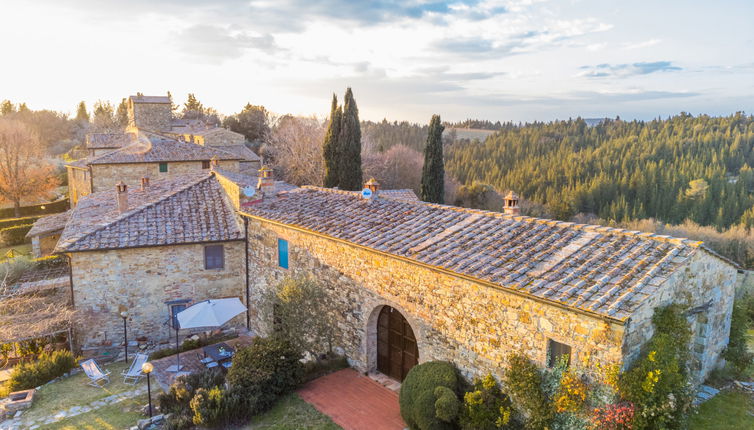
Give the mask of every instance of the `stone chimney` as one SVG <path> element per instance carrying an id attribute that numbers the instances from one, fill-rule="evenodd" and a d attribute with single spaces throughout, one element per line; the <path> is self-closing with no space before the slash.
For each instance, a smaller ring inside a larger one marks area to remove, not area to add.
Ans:
<path id="1" fill-rule="evenodd" d="M 127 185 L 121 181 L 116 184 L 116 193 L 118 212 L 123 213 L 128 210 L 128 198 Z"/>
<path id="2" fill-rule="evenodd" d="M 264 165 L 258 172 L 258 183 L 257 188 L 261 193 L 263 198 L 272 197 L 275 193 L 275 181 L 272 175 L 273 171 L 268 166 Z"/>
<path id="3" fill-rule="evenodd" d="M 379 182 L 374 178 L 369 179 L 364 185 L 365 189 L 369 189 L 371 191 L 371 195 L 369 198 L 373 199 L 377 197 L 378 195 L 379 190 L 380 186 Z M 366 199 L 366 196 L 362 196 L 365 197 Z"/>
<path id="4" fill-rule="evenodd" d="M 519 200 L 519 196 L 512 191 L 508 191 L 510 192 L 504 197 L 504 213 L 510 215 L 520 215 L 520 208 L 518 204 Z"/>
<path id="5" fill-rule="evenodd" d="M 150 180 L 149 177 L 142 177 L 141 180 L 141 190 L 144 191 L 148 188 L 150 184 Z"/>

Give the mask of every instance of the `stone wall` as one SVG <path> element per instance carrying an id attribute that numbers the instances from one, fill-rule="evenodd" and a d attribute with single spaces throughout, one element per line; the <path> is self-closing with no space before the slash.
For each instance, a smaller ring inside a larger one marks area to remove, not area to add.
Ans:
<path id="1" fill-rule="evenodd" d="M 98 344 L 107 339 L 119 345 L 123 337 L 123 322 L 119 315 L 124 309 L 129 311 L 129 339 L 144 336 L 156 341 L 170 339 L 171 331 L 166 324 L 169 318 L 167 301 L 188 299 L 195 302 L 213 298 L 238 297 L 245 302 L 245 261 L 243 241 L 223 242 L 225 253 L 225 269 L 204 270 L 204 245 L 200 244 L 137 248 L 103 251 L 72 253 L 72 271 L 75 308 L 81 312 L 81 321 L 76 327 L 77 342 L 82 346 Z M 241 314 L 230 323 L 240 325 L 245 324 L 245 315 Z"/>
<path id="2" fill-rule="evenodd" d="M 182 161 L 178 162 L 168 162 L 168 172 L 159 172 L 159 163 L 132 163 L 118 164 L 96 165 L 92 165 L 94 191 L 110 190 L 114 190 L 117 183 L 122 181 L 131 187 L 139 187 L 141 183 L 141 178 L 148 177 L 153 181 L 177 175 L 202 171 L 209 172 L 209 169 L 202 169 L 202 161 Z M 220 168 L 233 172 L 238 172 L 239 168 L 239 164 L 237 160 L 222 160 L 217 163 Z"/>
<path id="3" fill-rule="evenodd" d="M 398 309 L 411 325 L 418 342 L 419 362 L 434 360 L 451 360 L 468 377 L 489 372 L 500 377 L 508 353 L 521 350 L 542 365 L 546 363 L 548 338 L 571 345 L 573 362 L 588 368 L 597 361 L 605 364 L 622 362 L 623 325 L 536 301 L 499 288 L 491 287 L 352 245 L 253 218 L 249 222 L 250 279 L 252 293 L 252 328 L 265 335 L 271 332 L 272 314 L 267 296 L 274 285 L 287 275 L 300 274 L 313 274 L 327 290 L 332 303 L 332 315 L 337 321 L 338 339 L 336 343 L 346 354 L 353 366 L 362 371 L 373 370 L 376 365 L 376 320 L 382 306 L 388 305 Z M 277 267 L 277 238 L 289 241 L 289 270 Z"/>
<path id="4" fill-rule="evenodd" d="M 129 100 L 129 126 L 131 129 L 136 128 L 140 128 L 153 131 L 170 130 L 172 118 L 171 105 L 168 103 L 134 103 Z"/>
<path id="5" fill-rule="evenodd" d="M 213 147 L 218 147 L 234 145 L 243 145 L 245 141 L 245 137 L 243 135 L 224 128 L 218 128 L 201 136 L 195 136 L 196 143 L 204 146 Z"/>
<path id="6" fill-rule="evenodd" d="M 720 355 L 728 343 L 730 326 L 730 319 L 736 286 L 739 282 L 736 268 L 721 259 L 715 257 L 700 249 L 690 259 L 689 263 L 675 271 L 667 279 L 659 278 L 650 281 L 652 295 L 631 318 L 626 330 L 624 348 L 627 364 L 637 358 L 641 351 L 641 346 L 653 335 L 652 317 L 654 309 L 674 303 L 683 304 L 687 309 L 687 316 L 692 332 L 692 373 L 696 383 L 703 382 L 707 376 L 719 363 Z"/>
<path id="7" fill-rule="evenodd" d="M 89 174 L 90 174 L 88 169 L 78 169 L 80 168 L 67 167 L 67 171 L 68 187 L 71 204 L 71 208 L 75 206 L 80 198 L 89 194 L 92 192 Z"/>

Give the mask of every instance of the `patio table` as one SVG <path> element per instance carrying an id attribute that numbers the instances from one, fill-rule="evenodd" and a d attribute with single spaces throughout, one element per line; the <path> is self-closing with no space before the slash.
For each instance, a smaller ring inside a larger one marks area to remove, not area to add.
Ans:
<path id="1" fill-rule="evenodd" d="M 235 350 L 231 347 L 225 343 L 218 343 L 220 344 L 211 345 L 204 347 L 203 350 L 206 355 L 210 357 L 217 362 L 220 363 L 224 361 L 232 359 Z"/>

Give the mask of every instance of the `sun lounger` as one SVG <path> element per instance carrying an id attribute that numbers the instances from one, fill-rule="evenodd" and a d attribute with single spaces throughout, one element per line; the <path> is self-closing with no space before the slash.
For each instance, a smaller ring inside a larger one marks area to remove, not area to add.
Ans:
<path id="1" fill-rule="evenodd" d="M 80 363 L 80 365 L 84 371 L 89 380 L 88 384 L 97 387 L 101 387 L 110 382 L 109 377 L 111 371 L 103 372 L 98 363 L 93 359 L 89 359 L 85 361 Z"/>
<path id="2" fill-rule="evenodd" d="M 137 353 L 134 358 L 128 370 L 122 372 L 124 379 L 124 383 L 134 385 L 146 375 L 141 371 L 143 364 L 147 362 L 148 358 L 148 354 Z"/>

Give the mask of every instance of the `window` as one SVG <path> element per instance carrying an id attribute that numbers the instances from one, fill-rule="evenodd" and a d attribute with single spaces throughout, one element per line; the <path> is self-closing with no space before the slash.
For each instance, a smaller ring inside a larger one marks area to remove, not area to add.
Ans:
<path id="1" fill-rule="evenodd" d="M 159 163 L 159 171 L 160 173 L 164 173 L 168 172 L 168 163 L 164 162 L 160 162 L 162 163 Z"/>
<path id="2" fill-rule="evenodd" d="M 210 167 L 210 161 L 208 160 L 203 160 L 202 163 L 202 169 L 209 169 Z"/>
<path id="3" fill-rule="evenodd" d="M 209 245 L 204 247 L 204 253 L 205 269 L 224 269 L 224 250 L 223 245 Z"/>
<path id="4" fill-rule="evenodd" d="M 280 267 L 287 269 L 289 268 L 288 241 L 283 239 L 278 239 L 278 263 Z"/>
<path id="5" fill-rule="evenodd" d="M 561 360 L 565 360 L 566 365 L 570 365 L 571 353 L 571 346 L 557 342 L 553 340 L 548 340 L 548 358 L 547 363 L 548 367 L 553 367 Z"/>
<path id="6" fill-rule="evenodd" d="M 186 309 L 187 308 L 188 300 L 184 301 L 180 301 L 180 303 L 170 303 L 168 304 L 170 311 L 170 324 L 172 328 L 178 327 L 177 314 Z"/>

